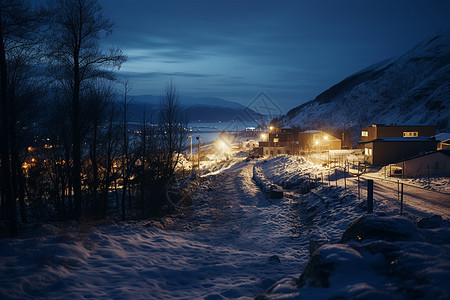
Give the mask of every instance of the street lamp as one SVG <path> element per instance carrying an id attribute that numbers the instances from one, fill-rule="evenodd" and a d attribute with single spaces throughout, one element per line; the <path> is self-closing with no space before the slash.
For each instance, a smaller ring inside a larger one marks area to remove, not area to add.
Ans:
<path id="1" fill-rule="evenodd" d="M 193 148 L 192 135 L 189 135 L 188 138 L 190 138 L 190 158 L 192 162 L 193 153 L 192 146 Z"/>
<path id="2" fill-rule="evenodd" d="M 200 170 L 200 136 L 197 136 L 196 138 L 198 141 L 198 170 Z"/>

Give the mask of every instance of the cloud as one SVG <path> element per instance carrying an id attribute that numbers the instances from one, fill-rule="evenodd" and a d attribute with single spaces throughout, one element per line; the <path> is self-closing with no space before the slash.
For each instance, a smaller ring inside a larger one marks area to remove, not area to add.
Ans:
<path id="1" fill-rule="evenodd" d="M 210 93 L 206 96 L 246 98 L 263 90 L 269 90 L 284 98 L 285 103 L 297 98 L 296 103 L 309 100 L 329 87 L 355 72 L 388 57 L 400 54 L 438 30 L 442 24 L 448 24 L 447 12 L 450 8 L 448 1 L 435 1 L 432 5 L 422 1 L 410 0 L 366 2 L 347 0 L 340 2 L 329 0 L 317 2 L 288 0 L 281 2 L 264 0 L 258 1 L 231 0 L 227 1 L 209 0 L 187 1 L 166 0 L 144 1 L 134 0 L 124 4 L 123 0 L 100 0 L 106 13 L 116 24 L 115 33 L 102 43 L 106 45 L 112 43 L 122 48 L 128 56 L 128 61 L 123 65 L 121 73 L 135 80 L 136 91 L 147 93 L 155 90 L 172 77 L 180 91 L 194 95 Z"/>

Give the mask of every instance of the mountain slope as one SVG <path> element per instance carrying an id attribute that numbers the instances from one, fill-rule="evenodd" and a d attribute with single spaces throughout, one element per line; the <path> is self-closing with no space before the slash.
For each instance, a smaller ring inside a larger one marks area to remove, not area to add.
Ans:
<path id="1" fill-rule="evenodd" d="M 302 127 L 327 128 L 352 127 L 355 141 L 359 139 L 360 128 L 375 123 L 431 124 L 436 126 L 438 132 L 450 131 L 450 28 L 429 40 L 421 43 L 403 55 L 395 59 L 390 59 L 369 67 L 345 79 L 319 95 L 313 100 L 296 107 L 280 118 L 280 124 L 298 125 Z"/>
<path id="2" fill-rule="evenodd" d="M 189 122 L 196 121 L 208 122 L 227 121 L 233 121 L 236 117 L 244 115 L 246 116 L 249 114 L 243 114 L 244 110 L 249 109 L 238 103 L 215 97 L 187 97 L 181 96 L 179 98 L 181 107 Z M 130 114 L 129 117 L 132 120 L 138 121 L 142 119 L 142 113 L 144 109 L 148 112 L 152 111 L 155 116 L 159 108 L 160 96 L 150 95 L 140 95 L 136 96 L 133 96 L 129 107 Z M 255 111 L 254 115 L 259 115 Z"/>

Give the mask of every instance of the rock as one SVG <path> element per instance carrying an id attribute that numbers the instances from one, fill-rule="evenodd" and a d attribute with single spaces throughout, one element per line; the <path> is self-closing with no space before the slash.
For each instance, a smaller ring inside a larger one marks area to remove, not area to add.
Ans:
<path id="1" fill-rule="evenodd" d="M 331 243 L 330 242 L 330 241 L 326 239 L 311 239 L 309 245 L 309 249 L 310 257 L 312 257 L 313 253 L 320 247 L 323 245 Z"/>
<path id="2" fill-rule="evenodd" d="M 272 198 L 279 199 L 283 198 L 283 190 L 275 185 L 272 185 L 270 188 L 270 197 Z"/>
<path id="3" fill-rule="evenodd" d="M 348 245 L 342 244 L 330 244 L 328 245 L 324 245 L 318 248 L 314 253 L 300 277 L 299 280 L 299 286 L 304 287 L 305 285 L 317 287 L 322 287 L 326 288 L 330 287 L 330 278 L 337 269 L 344 270 L 348 270 L 362 268 L 366 265 L 362 256 L 355 250 Z M 335 275 L 339 275 L 338 271 Z"/>
<path id="4" fill-rule="evenodd" d="M 272 262 L 274 262 L 281 263 L 280 259 L 277 255 L 273 255 L 269 257 L 269 261 Z"/>
<path id="5" fill-rule="evenodd" d="M 413 224 L 413 223 L 406 218 L 398 216 L 384 217 L 371 214 L 366 214 L 353 222 L 344 232 L 341 239 L 341 244 L 351 240 L 360 241 L 368 239 L 391 241 L 421 241 L 422 239 L 417 229 Z"/>

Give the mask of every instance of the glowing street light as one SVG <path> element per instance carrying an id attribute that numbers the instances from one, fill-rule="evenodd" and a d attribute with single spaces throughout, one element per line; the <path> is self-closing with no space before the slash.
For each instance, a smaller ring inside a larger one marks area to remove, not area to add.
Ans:
<path id="1" fill-rule="evenodd" d="M 227 147 L 227 143 L 226 145 L 225 140 L 224 142 L 223 140 L 219 142 L 219 149 L 223 151 L 224 149 L 225 151 Z"/>
<path id="2" fill-rule="evenodd" d="M 263 141 L 266 141 L 267 135 L 264 133 L 262 133 L 261 136 L 260 136 Z"/>
<path id="3" fill-rule="evenodd" d="M 190 138 L 190 147 L 191 147 L 190 151 L 191 149 L 190 154 L 190 159 L 192 160 L 193 155 L 193 151 L 192 147 L 193 147 L 192 139 L 192 135 L 189 135 L 188 138 Z"/>

